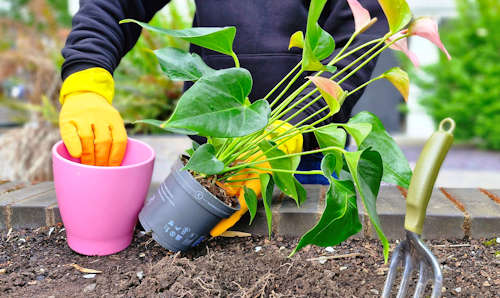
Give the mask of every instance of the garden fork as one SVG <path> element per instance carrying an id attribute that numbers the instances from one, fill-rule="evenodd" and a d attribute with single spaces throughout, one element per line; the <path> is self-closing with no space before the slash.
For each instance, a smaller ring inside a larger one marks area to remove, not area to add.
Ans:
<path id="1" fill-rule="evenodd" d="M 441 121 L 438 131 L 434 132 L 425 145 L 417 162 L 410 184 L 406 201 L 406 212 L 405 221 L 406 239 L 401 242 L 394 251 L 391 260 L 390 267 L 383 291 L 382 297 L 389 297 L 397 272 L 399 263 L 402 262 L 404 265 L 403 275 L 401 281 L 397 297 L 405 297 L 408 289 L 409 283 L 412 273 L 417 266 L 419 267 L 419 277 L 413 297 L 422 297 L 427 283 L 432 280 L 434 284 L 431 297 L 440 297 L 443 279 L 439 263 L 436 258 L 420 238 L 421 235 L 427 207 L 433 187 L 442 163 L 453 141 L 453 137 L 452 133 L 455 127 L 455 123 L 452 118 L 447 118 Z"/>

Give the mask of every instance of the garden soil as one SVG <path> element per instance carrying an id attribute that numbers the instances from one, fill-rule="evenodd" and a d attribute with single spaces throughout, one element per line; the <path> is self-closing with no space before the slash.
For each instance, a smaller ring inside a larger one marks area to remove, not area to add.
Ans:
<path id="1" fill-rule="evenodd" d="M 0 297 L 11 297 L 200 297 L 227 296 L 236 297 L 379 297 L 388 270 L 383 260 L 381 245 L 377 240 L 351 240 L 332 248 L 307 247 L 291 258 L 287 257 L 298 240 L 276 237 L 270 240 L 260 237 L 232 238 L 218 238 L 209 240 L 187 253 L 171 253 L 157 245 L 149 236 L 137 231 L 130 248 L 114 255 L 102 257 L 92 257 L 80 255 L 70 250 L 66 243 L 64 228 L 56 227 L 12 232 L 1 231 L 0 248 Z M 427 242 L 441 263 L 444 276 L 443 297 L 493 297 L 500 293 L 500 245 L 495 241 L 461 239 Z M 103 271 L 97 274 L 85 269 Z M 392 242 L 391 249 L 396 245 Z"/>

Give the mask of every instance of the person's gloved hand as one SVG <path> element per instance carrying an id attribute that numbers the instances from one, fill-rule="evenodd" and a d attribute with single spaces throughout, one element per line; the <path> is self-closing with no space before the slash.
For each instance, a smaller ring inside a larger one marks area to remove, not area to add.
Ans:
<path id="1" fill-rule="evenodd" d="M 61 136 L 71 156 L 80 159 L 82 164 L 102 166 L 119 166 L 124 156 L 127 142 L 127 136 L 123 121 L 119 113 L 111 104 L 114 91 L 114 86 L 111 74 L 102 68 L 90 68 L 70 75 L 64 82 L 61 89 L 60 100 L 62 106 L 59 118 L 59 124 Z"/>
<path id="2" fill-rule="evenodd" d="M 222 220 L 210 231 L 211 237 L 219 236 L 237 223 L 248 210 L 244 196 L 244 186 L 254 191 L 259 198 L 261 194 L 261 188 L 259 175 L 267 172 L 263 170 L 249 169 L 241 170 L 241 174 L 231 177 L 227 183 L 220 185 L 226 192 L 229 196 L 237 196 L 241 208 L 228 218 Z M 286 154 L 297 153 L 302 151 L 303 143 L 303 138 L 302 134 L 298 134 L 277 147 Z M 292 128 L 291 124 L 277 120 L 267 129 L 273 129 L 274 126 L 282 124 L 275 132 L 270 134 L 267 138 L 271 138 L 276 135 L 284 132 Z M 260 167 L 265 168 L 271 168 L 268 162 L 265 162 L 257 165 Z M 245 179 L 252 179 L 242 182 L 235 182 L 231 183 L 231 180 L 242 180 Z M 265 155 L 259 159 L 261 160 L 265 159 Z M 259 151 L 257 155 L 262 154 Z"/>

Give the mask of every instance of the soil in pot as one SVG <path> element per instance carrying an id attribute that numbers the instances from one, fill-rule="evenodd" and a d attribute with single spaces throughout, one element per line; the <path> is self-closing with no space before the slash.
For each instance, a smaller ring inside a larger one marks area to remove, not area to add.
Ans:
<path id="1" fill-rule="evenodd" d="M 228 196 L 225 190 L 218 185 L 215 180 L 215 177 L 211 176 L 207 177 L 196 177 L 196 175 L 192 170 L 188 170 L 191 175 L 204 187 L 211 193 L 221 201 L 232 208 L 236 208 L 238 205 L 238 198 L 234 196 Z M 181 160 L 184 165 L 188 162 L 187 156 L 181 156 Z"/>

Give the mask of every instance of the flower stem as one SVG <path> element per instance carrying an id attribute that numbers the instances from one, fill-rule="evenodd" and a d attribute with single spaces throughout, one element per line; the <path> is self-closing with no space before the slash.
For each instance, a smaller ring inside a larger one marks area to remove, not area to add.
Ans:
<path id="1" fill-rule="evenodd" d="M 283 78 L 271 91 L 270 90 L 267 94 L 263 99 L 267 100 L 287 79 L 299 68 L 302 62 L 302 60 Z M 274 101 L 270 104 L 271 108 L 275 103 L 275 101 Z"/>
<path id="2" fill-rule="evenodd" d="M 371 83 L 375 81 L 383 78 L 382 76 L 378 76 L 364 83 L 351 91 L 346 94 L 346 98 L 347 97 L 356 92 L 362 89 Z"/>

